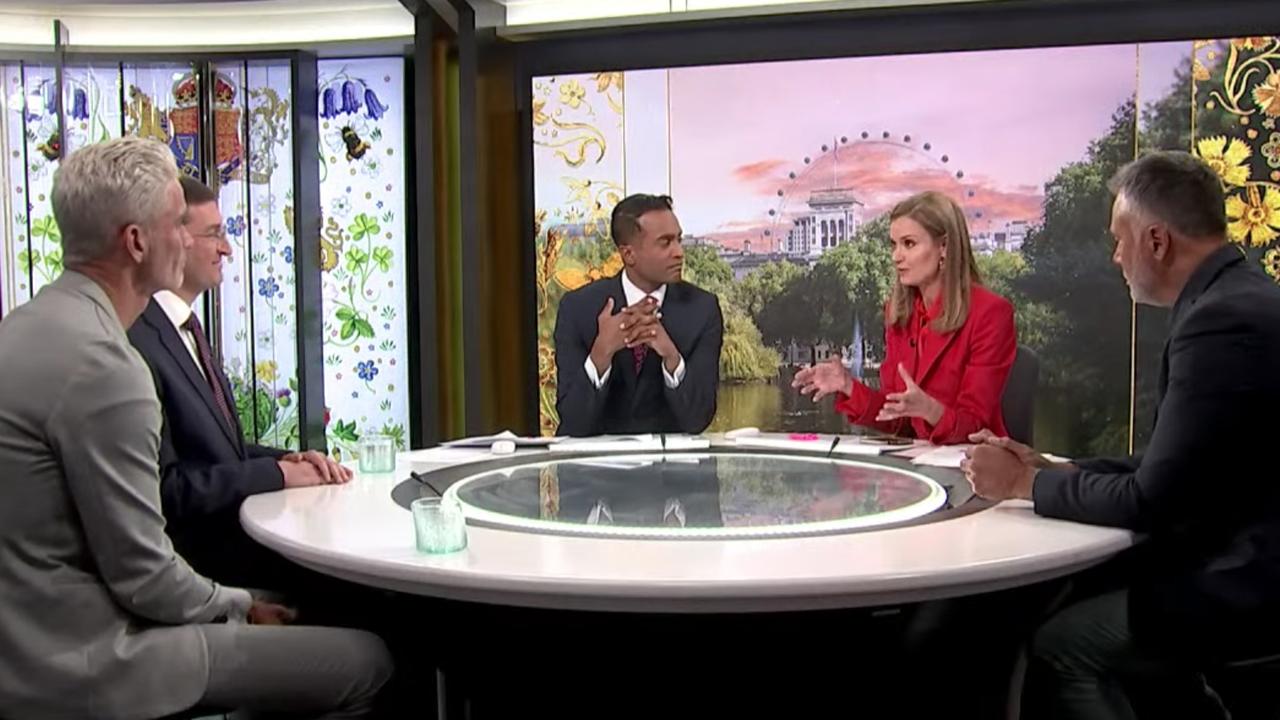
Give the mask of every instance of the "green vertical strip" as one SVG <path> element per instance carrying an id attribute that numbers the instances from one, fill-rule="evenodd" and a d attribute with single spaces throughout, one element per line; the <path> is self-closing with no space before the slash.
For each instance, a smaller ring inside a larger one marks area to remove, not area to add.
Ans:
<path id="1" fill-rule="evenodd" d="M 463 324 L 461 200 L 460 78 L 460 70 L 457 57 L 452 55 L 447 59 L 445 100 L 446 106 L 446 198 L 448 261 L 448 301 L 444 312 L 448 312 L 450 332 L 442 340 L 447 343 L 450 362 L 443 389 L 449 396 L 447 426 L 454 436 L 463 434 L 465 426 L 465 412 L 464 389 L 466 380 L 463 341 Z"/>

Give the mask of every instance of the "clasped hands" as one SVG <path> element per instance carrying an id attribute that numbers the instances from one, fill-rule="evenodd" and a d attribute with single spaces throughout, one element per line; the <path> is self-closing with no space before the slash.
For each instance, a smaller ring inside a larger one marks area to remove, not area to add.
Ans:
<path id="1" fill-rule="evenodd" d="M 277 462 L 283 476 L 285 488 L 304 487 L 325 484 L 340 484 L 348 482 L 354 476 L 352 471 L 326 455 L 315 450 L 289 453 L 281 457 Z"/>
<path id="2" fill-rule="evenodd" d="M 661 321 L 662 315 L 658 303 L 654 298 L 647 296 L 638 302 L 624 308 L 615 315 L 613 298 L 609 298 L 597 318 L 597 334 L 591 350 L 591 358 L 597 369 L 602 372 L 609 367 L 614 354 L 623 349 L 645 345 L 658 355 L 669 373 L 674 373 L 680 364 L 680 355 Z"/>
<path id="3" fill-rule="evenodd" d="M 969 440 L 975 445 L 966 451 L 966 458 L 961 461 L 960 468 L 976 494 L 986 499 L 997 501 L 1009 499 L 1032 499 L 1035 475 L 1039 469 L 1074 469 L 1075 465 L 1065 462 L 1055 462 L 1028 446 L 1006 437 L 1001 437 L 985 429 L 969 436 Z"/>

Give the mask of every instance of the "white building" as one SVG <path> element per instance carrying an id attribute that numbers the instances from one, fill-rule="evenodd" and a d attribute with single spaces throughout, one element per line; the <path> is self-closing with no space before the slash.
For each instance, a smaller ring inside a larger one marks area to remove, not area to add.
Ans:
<path id="1" fill-rule="evenodd" d="M 850 188 L 830 188 L 811 192 L 808 201 L 809 212 L 794 219 L 794 225 L 788 232 L 785 244 L 786 254 L 813 257 L 821 256 L 827 250 L 852 239 L 860 223 L 858 208 L 862 207 L 862 203 L 856 199 Z"/>
<path id="2" fill-rule="evenodd" d="M 1006 221 L 1000 228 L 974 234 L 971 238 L 971 243 L 976 251 L 981 252 L 1008 251 L 1018 251 L 1026 240 L 1029 230 L 1029 223 L 1025 220 Z"/>

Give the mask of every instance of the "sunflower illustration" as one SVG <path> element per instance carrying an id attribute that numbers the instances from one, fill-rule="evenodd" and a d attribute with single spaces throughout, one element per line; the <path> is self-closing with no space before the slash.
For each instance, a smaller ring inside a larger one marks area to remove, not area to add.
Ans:
<path id="1" fill-rule="evenodd" d="M 1228 226 L 1228 234 L 1232 240 L 1242 244 L 1246 242 L 1253 247 L 1263 247 L 1280 235 L 1280 193 L 1277 188 L 1268 188 L 1264 195 L 1256 185 L 1247 187 L 1244 193 L 1230 196 L 1225 203 L 1226 216 L 1230 219 Z"/>
<path id="2" fill-rule="evenodd" d="M 1236 138 L 1232 138 L 1229 143 L 1225 136 L 1213 136 L 1199 140 L 1197 144 L 1198 154 L 1222 179 L 1228 185 L 1243 186 L 1249 179 L 1249 168 L 1246 162 L 1253 152 L 1247 144 Z"/>

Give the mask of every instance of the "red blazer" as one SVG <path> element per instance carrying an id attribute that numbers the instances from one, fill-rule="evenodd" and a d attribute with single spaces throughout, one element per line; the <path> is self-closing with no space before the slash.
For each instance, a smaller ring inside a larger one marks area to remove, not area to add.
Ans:
<path id="1" fill-rule="evenodd" d="M 919 297 L 906 327 L 886 326 L 886 356 L 880 370 L 881 390 L 873 390 L 858 381 L 854 382 L 852 395 L 838 394 L 835 408 L 847 416 L 852 423 L 896 434 L 926 439 L 936 444 L 968 443 L 968 435 L 984 428 L 1006 436 L 1001 409 L 1002 393 L 1016 354 L 1016 332 L 1013 307 L 1007 300 L 978 285 L 971 288 L 970 312 L 964 324 L 954 332 L 939 334 L 930 327 L 932 320 L 941 310 L 941 296 L 927 312 Z M 925 392 L 946 407 L 937 425 L 930 426 L 923 418 L 907 418 L 886 422 L 874 421 L 888 393 L 904 392 L 905 384 L 898 372 L 898 364 L 903 364 L 914 380 Z"/>

